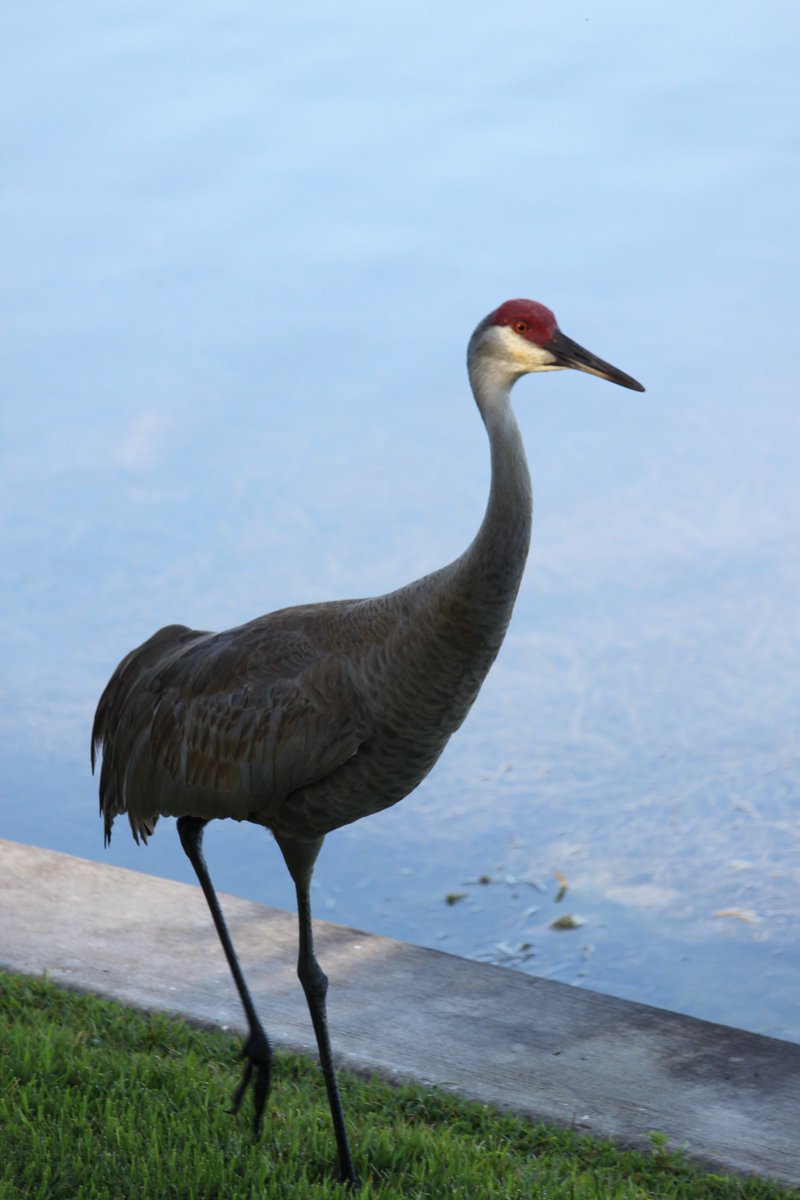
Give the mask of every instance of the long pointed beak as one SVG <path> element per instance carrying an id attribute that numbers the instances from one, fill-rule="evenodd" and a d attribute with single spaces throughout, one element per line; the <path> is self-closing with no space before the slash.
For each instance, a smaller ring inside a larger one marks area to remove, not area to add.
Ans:
<path id="1" fill-rule="evenodd" d="M 554 366 L 580 370 L 600 377 L 630 389 L 642 392 L 646 389 L 636 380 L 588 351 L 556 329 L 546 348 L 554 357 Z"/>

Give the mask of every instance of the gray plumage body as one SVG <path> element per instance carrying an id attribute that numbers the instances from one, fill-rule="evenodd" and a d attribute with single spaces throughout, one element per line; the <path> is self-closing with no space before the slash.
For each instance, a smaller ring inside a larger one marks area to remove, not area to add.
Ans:
<path id="1" fill-rule="evenodd" d="M 204 633 L 178 625 L 164 627 L 120 663 L 99 701 L 92 736 L 92 764 L 101 746 L 100 804 L 108 842 L 115 816 L 126 811 L 136 840 L 147 840 L 160 816 L 176 816 L 180 839 L 202 887 L 247 1018 L 246 1063 L 233 1108 L 252 1087 L 256 1131 L 260 1126 L 270 1084 L 272 1051 L 246 983 L 201 850 L 204 825 L 213 818 L 248 820 L 272 830 L 297 888 L 299 925 L 298 971 L 313 1022 L 329 1100 L 342 1178 L 353 1188 L 358 1185 L 335 1074 L 326 1018 L 327 980 L 314 955 L 309 889 L 316 857 L 327 832 L 400 801 L 427 775 L 469 710 L 502 643 L 521 580 L 530 541 L 532 492 L 523 446 L 510 401 L 511 386 L 525 373 L 574 367 L 641 391 L 641 385 L 564 337 L 551 311 L 533 301 L 507 301 L 476 327 L 468 348 L 468 367 L 473 394 L 487 430 L 491 451 L 491 486 L 485 517 L 471 546 L 451 564 L 397 591 L 372 599 L 331 602 L 283 609 L 222 633 Z"/>
<path id="2" fill-rule="evenodd" d="M 108 839 L 115 815 L 127 811 L 136 840 L 149 837 L 159 816 L 229 817 L 258 823 L 289 839 L 313 839 L 402 799 L 426 776 L 469 710 L 502 643 L 522 575 L 530 537 L 531 513 L 530 481 L 519 431 L 508 404 L 499 414 L 484 415 L 492 442 L 493 482 L 485 519 L 468 551 L 450 565 L 396 591 L 374 598 L 307 605 L 277 611 L 222 633 L 206 633 L 168 625 L 127 656 L 114 673 L 98 705 L 92 744 L 103 747 L 100 799 Z"/>

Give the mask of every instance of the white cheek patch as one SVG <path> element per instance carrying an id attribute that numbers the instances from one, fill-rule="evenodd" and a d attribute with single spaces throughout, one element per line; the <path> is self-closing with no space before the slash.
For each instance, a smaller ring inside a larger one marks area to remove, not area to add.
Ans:
<path id="1" fill-rule="evenodd" d="M 495 328 L 503 347 L 504 353 L 524 371 L 529 372 L 560 369 L 552 353 L 547 349 L 530 342 L 507 326 L 500 326 Z"/>

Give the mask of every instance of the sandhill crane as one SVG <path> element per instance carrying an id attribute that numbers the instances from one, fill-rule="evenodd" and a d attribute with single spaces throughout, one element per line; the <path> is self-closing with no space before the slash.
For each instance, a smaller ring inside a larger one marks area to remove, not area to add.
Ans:
<path id="1" fill-rule="evenodd" d="M 233 1100 L 236 1112 L 251 1085 L 258 1133 L 269 1088 L 272 1052 L 246 984 L 203 857 L 202 832 L 211 818 L 231 818 L 264 826 L 274 835 L 296 887 L 299 925 L 298 972 L 313 1023 L 332 1116 L 342 1179 L 357 1187 L 331 1052 L 325 1005 L 327 979 L 315 958 L 309 893 L 312 871 L 326 833 L 398 802 L 422 782 L 471 707 L 505 635 L 527 557 L 531 523 L 530 479 L 521 437 L 510 402 L 511 386 L 526 373 L 574 368 L 642 392 L 641 384 L 563 336 L 550 309 L 529 300 L 510 300 L 479 323 L 468 346 L 468 378 L 491 445 L 491 487 L 484 519 L 471 545 L 453 563 L 398 590 L 376 598 L 319 603 L 283 609 L 222 633 L 199 632 L 177 624 L 161 629 L 119 664 L 99 701 L 92 736 L 92 768 L 98 748 L 104 751 L 99 791 L 107 845 L 116 814 L 127 812 L 134 839 L 146 842 L 160 816 L 177 816 L 178 834 L 206 898 L 248 1021 L 244 1073 Z"/>

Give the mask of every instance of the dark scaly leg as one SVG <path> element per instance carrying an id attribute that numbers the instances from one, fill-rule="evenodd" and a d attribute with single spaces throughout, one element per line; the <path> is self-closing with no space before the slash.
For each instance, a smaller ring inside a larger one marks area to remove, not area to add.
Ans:
<path id="1" fill-rule="evenodd" d="M 342 1179 L 354 1190 L 360 1186 L 352 1159 L 330 1043 L 326 1011 L 326 999 L 328 980 L 314 954 L 312 919 L 309 892 L 313 868 L 324 839 L 308 842 L 295 841 L 275 836 L 296 886 L 299 926 L 299 950 L 297 972 L 305 994 L 315 1034 L 332 1117 Z"/>
<path id="2" fill-rule="evenodd" d="M 254 1132 L 259 1133 L 270 1085 L 272 1056 L 271 1046 L 259 1019 L 246 983 L 212 883 L 202 851 L 202 841 L 206 820 L 190 816 L 181 816 L 176 823 L 183 848 L 193 866 L 206 899 L 248 1021 L 249 1034 L 242 1051 L 242 1057 L 247 1059 L 242 1079 L 234 1095 L 231 1112 L 237 1112 L 252 1079 L 254 1110 Z"/>

